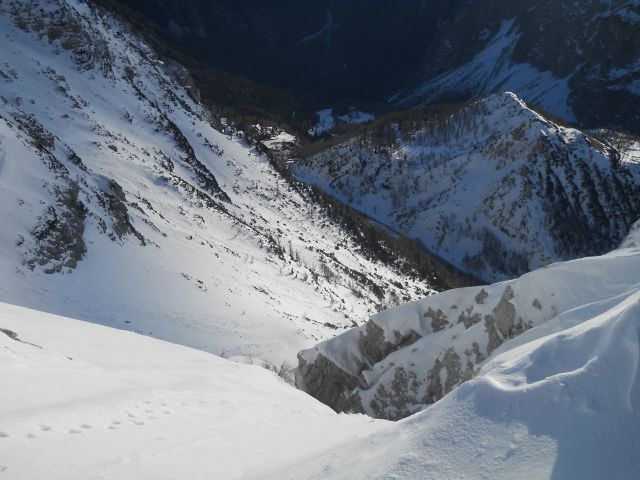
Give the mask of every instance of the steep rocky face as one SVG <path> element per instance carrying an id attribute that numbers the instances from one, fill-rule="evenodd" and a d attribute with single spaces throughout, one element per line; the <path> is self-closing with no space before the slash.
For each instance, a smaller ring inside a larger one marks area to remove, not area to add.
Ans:
<path id="1" fill-rule="evenodd" d="M 553 123 L 530 109 L 515 95 L 506 92 L 464 107 L 445 109 L 428 109 L 380 124 L 338 146 L 294 164 L 293 171 L 300 180 L 314 184 L 396 231 L 420 240 L 431 251 L 473 275 L 490 281 L 510 278 L 555 261 L 602 253 L 616 247 L 640 213 L 638 165 L 609 142 Z"/>
<path id="2" fill-rule="evenodd" d="M 482 96 L 506 90 L 513 91 L 523 98 L 566 120 L 589 126 L 615 126 L 640 132 L 640 117 L 638 113 L 640 97 L 640 4 L 635 0 L 590 0 L 577 3 L 569 0 L 549 1 L 529 1 L 471 0 L 459 9 L 451 22 L 444 23 L 423 60 L 423 66 L 413 86 L 394 97 L 393 102 L 404 106 L 412 104 Z"/>
<path id="3" fill-rule="evenodd" d="M 621 298 L 638 289 L 637 269 L 640 265 L 637 247 L 639 229 L 636 223 L 622 248 L 607 255 L 556 264 L 527 274 L 515 280 L 481 287 L 452 290 L 382 312 L 372 317 L 367 324 L 299 353 L 298 386 L 338 411 L 361 412 L 378 418 L 397 419 L 408 416 L 440 399 L 460 384 L 474 377 L 482 364 L 506 349 L 517 347 L 517 337 L 529 329 L 540 326 L 552 319 L 562 323 L 562 314 L 577 307 L 606 299 Z"/>

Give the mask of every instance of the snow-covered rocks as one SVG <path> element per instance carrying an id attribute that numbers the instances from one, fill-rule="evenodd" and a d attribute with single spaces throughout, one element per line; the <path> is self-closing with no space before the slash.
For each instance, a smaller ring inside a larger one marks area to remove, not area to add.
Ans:
<path id="1" fill-rule="evenodd" d="M 481 366 L 490 364 L 496 355 L 548 330 L 547 324 L 553 320 L 555 325 L 566 325 L 560 318 L 570 317 L 575 309 L 595 314 L 639 290 L 640 282 L 637 272 L 640 267 L 640 252 L 636 246 L 637 228 L 632 231 L 622 248 L 605 255 L 556 264 L 528 273 L 517 279 L 488 286 L 452 290 L 382 312 L 372 317 L 366 325 L 347 332 L 299 354 L 298 385 L 336 410 L 365 412 L 375 417 L 394 419 L 405 417 L 439 400 L 458 386 L 476 376 Z"/>
<path id="2" fill-rule="evenodd" d="M 381 432 L 331 450 L 296 467 L 278 472 L 286 478 L 341 479 L 425 478 L 440 480 L 455 478 L 486 479 L 537 479 L 576 478 L 592 480 L 607 478 L 633 480 L 640 477 L 640 461 L 637 454 L 637 445 L 640 440 L 640 296 L 637 283 L 634 288 L 604 299 L 600 296 L 560 315 L 505 344 L 501 351 L 483 365 L 477 377 L 457 388 L 437 403 Z M 567 295 L 575 295 L 593 279 L 589 277 L 566 285 Z M 626 257 L 637 257 L 640 251 L 617 251 L 607 257 L 614 262 Z"/>
<path id="3" fill-rule="evenodd" d="M 462 269 L 488 281 L 507 279 L 556 261 L 603 253 L 617 246 L 640 213 L 638 165 L 629 161 L 620 161 L 623 155 L 610 144 L 577 130 L 560 126 L 531 110 L 513 93 L 502 93 L 463 107 L 425 109 L 394 118 L 333 148 L 296 163 L 292 169 L 298 178 L 319 187 L 396 231 L 420 240 L 429 250 Z"/>

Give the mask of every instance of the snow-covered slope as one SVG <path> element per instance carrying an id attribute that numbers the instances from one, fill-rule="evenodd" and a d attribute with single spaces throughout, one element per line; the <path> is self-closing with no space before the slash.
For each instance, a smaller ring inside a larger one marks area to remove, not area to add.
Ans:
<path id="1" fill-rule="evenodd" d="M 512 57 L 521 34 L 514 25 L 515 18 L 503 22 L 494 36 L 487 41 L 485 48 L 467 62 L 426 82 L 415 89 L 405 93 L 406 98 L 401 94 L 391 100 L 403 105 L 407 105 L 424 102 L 432 102 L 446 97 L 465 96 L 483 97 L 501 91 L 513 91 L 529 102 L 533 102 L 567 121 L 577 121 L 570 100 L 571 90 L 568 83 L 568 78 L 558 78 L 548 71 L 541 71 L 527 63 L 520 64 L 513 61 Z"/>
<path id="2" fill-rule="evenodd" d="M 611 145 L 574 129 L 559 126 L 530 109 L 513 93 L 502 93 L 463 107 L 420 110 L 373 126 L 367 131 L 333 148 L 296 163 L 292 170 L 300 180 L 314 184 L 396 231 L 421 240 L 428 249 L 462 269 L 486 280 L 506 279 L 555 261 L 602 253 L 616 247 L 640 213 L 638 165 L 625 158 Z"/>
<path id="3" fill-rule="evenodd" d="M 594 317 L 631 297 L 638 303 L 640 254 L 637 244 L 640 230 L 636 224 L 620 249 L 605 255 L 555 264 L 529 273 L 517 279 L 488 286 L 452 290 L 376 314 L 365 326 L 354 329 L 299 354 L 298 385 L 337 410 L 362 411 L 377 417 L 396 419 L 407 416 L 438 400 L 464 382 L 476 376 L 481 365 L 491 365 L 498 354 L 536 336 L 546 335 L 552 329 L 567 328 L 568 323 Z M 538 362 L 551 366 L 556 362 L 553 356 L 540 353 Z M 532 333 L 522 334 L 533 328 Z"/>
<path id="4" fill-rule="evenodd" d="M 508 2 L 497 0 L 470 0 L 457 10 L 454 20 L 440 24 L 440 31 L 426 53 L 416 83 L 392 98 L 393 102 L 403 106 L 465 98 L 479 98 L 506 90 L 514 91 L 522 98 L 567 121 L 598 127 L 614 126 L 637 132 L 640 128 L 640 117 L 636 111 L 640 102 L 640 3 L 636 0 L 583 0 L 577 3 L 571 0 L 515 0 Z"/>
<path id="5" fill-rule="evenodd" d="M 636 269 L 640 252 L 636 247 L 616 251 L 603 257 L 558 264 L 513 282 L 516 300 L 526 298 L 523 288 L 538 289 L 542 299 L 547 282 L 557 278 L 558 306 L 577 305 L 498 347 L 475 377 L 420 413 L 394 424 L 361 416 L 338 415 L 259 366 L 236 364 L 210 354 L 139 335 L 6 304 L 0 304 L 0 376 L 4 393 L 0 399 L 0 475 L 6 479 L 179 478 L 369 479 L 374 478 L 600 479 L 635 480 L 640 474 L 637 445 L 640 440 L 640 298 L 636 273 L 620 272 L 625 264 Z M 414 305 L 382 314 L 415 325 Z M 628 240 L 638 242 L 637 228 Z"/>
<path id="6" fill-rule="evenodd" d="M 0 303 L 0 376 L 2 387 L 0 398 L 0 476 L 3 480 L 135 478 L 139 479 L 262 478 L 269 472 L 317 455 L 329 448 L 386 427 L 387 422 L 373 422 L 369 417 L 339 415 L 261 367 L 234 363 L 214 355 L 131 333 Z"/>
<path id="7" fill-rule="evenodd" d="M 399 422 L 389 429 L 342 446 L 293 468 L 289 467 L 272 478 L 343 479 L 419 478 L 438 479 L 603 479 L 632 480 L 640 478 L 640 460 L 637 454 L 637 446 L 640 439 L 640 294 L 636 283 L 635 288 L 609 298 L 584 304 L 561 315 L 505 345 L 506 351 L 484 364 L 478 376 L 424 411 Z M 638 257 L 640 250 L 616 252 L 607 258 L 613 262 L 620 258 Z M 566 286 L 569 294 L 574 293 L 591 278 Z"/>
<path id="8" fill-rule="evenodd" d="M 147 334 L 213 352 L 258 357 L 277 363 L 294 360 L 297 350 L 333 333 L 335 329 L 363 322 L 388 295 L 417 297 L 428 293 L 428 287 L 360 254 L 350 235 L 333 225 L 324 213 L 286 183 L 265 158 L 238 138 L 213 130 L 207 113 L 171 75 L 179 67 L 166 68 L 151 50 L 104 13 L 79 0 L 1 1 L 0 6 L 0 291 L 0 300 Z"/>

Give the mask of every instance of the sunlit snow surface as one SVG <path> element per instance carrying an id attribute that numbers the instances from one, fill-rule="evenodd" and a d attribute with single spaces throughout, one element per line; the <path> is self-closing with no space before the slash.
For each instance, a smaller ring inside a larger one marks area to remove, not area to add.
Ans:
<path id="1" fill-rule="evenodd" d="M 237 364 L 207 353 L 126 332 L 0 303 L 0 328 L 17 334 L 17 341 L 0 330 L 0 478 L 13 480 L 44 479 L 205 479 L 260 478 L 284 465 L 301 461 L 356 437 L 379 431 L 389 424 L 360 416 L 339 415 L 259 366 Z"/>
<path id="2" fill-rule="evenodd" d="M 335 329 L 364 322 L 380 300 L 346 272 L 362 273 L 386 293 L 425 295 L 427 286 L 398 274 L 379 263 L 365 258 L 347 234 L 329 221 L 326 215 L 287 185 L 264 157 L 237 138 L 222 134 L 211 126 L 207 112 L 169 76 L 153 53 L 109 17 L 98 15 L 81 1 L 39 1 L 42 12 L 22 1 L 0 3 L 0 243 L 0 301 L 135 331 L 212 352 L 294 363 L 297 351 L 335 333 Z M 87 251 L 76 267 L 50 275 L 43 273 L 50 265 L 37 265 L 32 272 L 24 263 L 35 256 L 37 223 L 46 231 L 49 208 L 60 208 L 55 194 L 71 182 L 77 182 L 80 200 L 87 209 L 83 235 Z M 115 239 L 111 216 L 95 196 L 113 180 L 121 186 L 131 223 L 145 239 L 146 247 L 131 234 Z M 206 170 L 211 172 L 230 202 L 218 201 L 229 214 L 207 207 L 204 194 L 211 196 L 185 159 L 190 148 Z M 47 25 L 54 18 L 67 23 L 62 32 L 87 32 L 76 54 Z M 28 130 L 17 122 L 40 126 L 53 137 L 53 146 L 41 151 L 34 146 Z M 79 64 L 83 52 L 97 50 L 94 67 Z M 318 273 L 322 262 L 339 280 L 331 281 Z M 167 127 L 171 121 L 183 136 L 183 146 Z M 285 251 L 283 258 L 274 253 L 269 237 Z M 84 170 L 70 160 L 72 151 L 81 159 Z M 283 134 L 276 139 L 287 143 L 292 139 Z M 20 17 L 10 14 L 15 5 Z"/>

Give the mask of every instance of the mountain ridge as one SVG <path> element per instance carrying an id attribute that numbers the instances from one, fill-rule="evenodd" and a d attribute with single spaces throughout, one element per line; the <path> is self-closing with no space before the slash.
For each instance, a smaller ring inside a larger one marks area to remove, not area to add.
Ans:
<path id="1" fill-rule="evenodd" d="M 334 147 L 292 164 L 293 173 L 302 181 L 313 184 L 387 225 L 423 242 L 428 249 L 461 269 L 486 280 L 506 279 L 553 261 L 606 252 L 617 245 L 640 213 L 637 201 L 638 179 L 637 163 L 621 160 L 622 154 L 609 143 L 574 129 L 560 126 L 538 114 L 512 93 L 503 93 L 466 105 L 418 110 L 405 119 L 401 116 L 377 123 Z"/>

